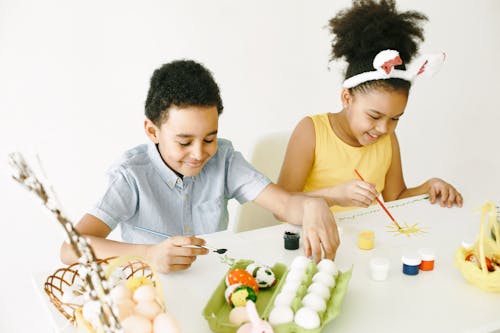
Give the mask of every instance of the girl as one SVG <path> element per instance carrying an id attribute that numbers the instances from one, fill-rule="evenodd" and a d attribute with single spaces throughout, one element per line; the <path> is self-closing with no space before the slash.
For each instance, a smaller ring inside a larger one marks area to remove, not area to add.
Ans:
<path id="1" fill-rule="evenodd" d="M 340 112 L 314 115 L 300 120 L 290 139 L 278 182 L 286 190 L 294 192 L 306 192 L 311 196 L 325 197 L 333 212 L 371 205 L 380 191 L 385 202 L 426 193 L 433 204 L 439 199 L 441 206 L 451 207 L 455 204 L 462 207 L 462 196 L 453 186 L 438 178 L 433 178 L 414 188 L 407 188 L 403 177 L 399 145 L 395 132 L 398 121 L 403 114 L 407 103 L 411 82 L 415 76 L 429 70 L 433 59 L 425 59 L 413 72 L 405 66 L 417 53 L 419 41 L 424 40 L 421 22 L 427 20 L 425 15 L 415 11 L 397 12 L 394 0 L 355 0 L 352 7 L 338 13 L 329 23 L 334 39 L 332 45 L 332 59 L 346 58 L 348 65 L 342 90 L 340 95 L 343 107 Z M 356 168 L 367 182 L 358 179 L 355 173 Z"/>

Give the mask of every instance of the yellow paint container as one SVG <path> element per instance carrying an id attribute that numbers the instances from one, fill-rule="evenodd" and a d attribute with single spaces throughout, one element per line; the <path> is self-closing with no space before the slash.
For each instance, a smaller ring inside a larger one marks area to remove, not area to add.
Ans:
<path id="1" fill-rule="evenodd" d="M 374 245 L 374 232 L 371 230 L 364 230 L 359 232 L 358 237 L 358 247 L 361 249 L 365 250 L 369 250 L 373 249 Z"/>

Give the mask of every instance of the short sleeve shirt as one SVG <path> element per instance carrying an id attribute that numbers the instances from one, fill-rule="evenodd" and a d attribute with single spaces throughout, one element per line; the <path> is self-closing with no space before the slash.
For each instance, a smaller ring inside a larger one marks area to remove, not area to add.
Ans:
<path id="1" fill-rule="evenodd" d="M 109 184 L 105 193 L 89 213 L 100 219 L 112 229 L 120 224 L 122 240 L 131 243 L 156 243 L 165 238 L 154 234 L 154 232 L 170 236 L 181 235 L 196 235 L 210 233 L 227 229 L 228 223 L 227 201 L 234 198 L 241 204 L 253 200 L 272 182 L 248 163 L 240 153 L 235 151 L 230 141 L 218 138 L 218 150 L 204 166 L 199 174 L 193 177 L 180 177 L 167 166 L 162 159 L 156 145 L 152 143 L 140 145 L 127 151 L 108 171 Z"/>

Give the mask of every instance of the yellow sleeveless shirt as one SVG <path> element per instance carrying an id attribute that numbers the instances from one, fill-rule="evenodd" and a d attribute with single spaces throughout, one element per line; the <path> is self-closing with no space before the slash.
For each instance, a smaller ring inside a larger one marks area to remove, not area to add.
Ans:
<path id="1" fill-rule="evenodd" d="M 376 185 L 376 190 L 380 193 L 384 188 L 386 175 L 391 164 L 392 158 L 392 153 L 391 140 L 389 135 L 384 136 L 374 143 L 370 145 L 358 147 L 351 146 L 342 141 L 334 132 L 330 124 L 328 114 L 321 114 L 310 116 L 314 124 L 315 130 L 315 149 L 314 162 L 312 168 L 304 186 L 303 193 L 337 185 L 353 179 L 358 179 L 353 169 L 357 169 L 366 181 Z M 332 212 L 338 212 L 356 208 L 358 207 L 346 207 L 334 206 L 330 208 Z"/>

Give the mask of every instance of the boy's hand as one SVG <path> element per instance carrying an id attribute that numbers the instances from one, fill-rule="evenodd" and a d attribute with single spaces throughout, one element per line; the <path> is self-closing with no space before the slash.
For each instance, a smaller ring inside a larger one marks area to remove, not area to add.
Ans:
<path id="1" fill-rule="evenodd" d="M 328 206 L 324 200 L 315 198 L 309 198 L 305 200 L 303 215 L 303 240 L 305 255 L 310 256 L 312 255 L 316 263 L 320 261 L 322 257 L 322 249 L 324 257 L 333 260 L 335 259 L 336 252 L 340 242 L 336 223 L 332 214 Z"/>
<path id="2" fill-rule="evenodd" d="M 152 245 L 147 249 L 146 260 L 158 271 L 162 273 L 166 273 L 175 271 L 184 270 L 190 267 L 198 255 L 204 255 L 208 253 L 208 250 L 204 248 L 188 247 L 183 247 L 187 245 L 203 245 L 206 243 L 203 239 L 192 236 L 176 236 L 167 239 L 158 244 Z"/>
<path id="3" fill-rule="evenodd" d="M 370 183 L 364 181 L 358 180 L 352 180 L 346 182 L 330 188 L 331 204 L 347 207 L 353 206 L 358 207 L 367 207 L 373 203 L 378 194 L 374 185 Z"/>
<path id="4" fill-rule="evenodd" d="M 462 207 L 463 203 L 463 199 L 461 194 L 450 184 L 438 178 L 433 178 L 428 180 L 428 193 L 430 197 L 429 199 L 432 204 L 436 203 L 439 197 L 440 207 L 446 207 L 451 208 L 456 203 L 458 207 Z"/>

